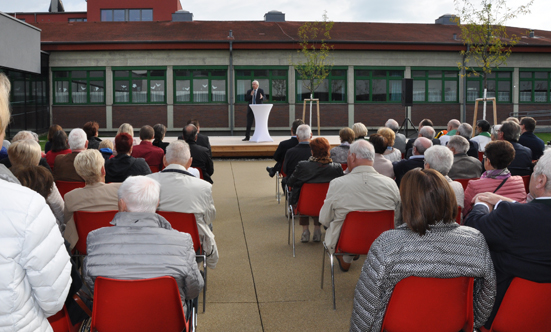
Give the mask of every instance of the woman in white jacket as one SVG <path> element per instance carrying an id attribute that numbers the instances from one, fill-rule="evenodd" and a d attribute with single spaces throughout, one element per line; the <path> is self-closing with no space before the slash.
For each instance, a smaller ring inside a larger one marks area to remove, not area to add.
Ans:
<path id="1" fill-rule="evenodd" d="M 5 181 L 6 177 L 0 177 L 0 331 L 53 331 L 46 318 L 52 315 L 62 308 L 71 284 L 69 255 L 66 250 L 54 216 L 43 198 L 37 193 L 18 184 Z M 5 130 L 10 118 L 8 103 L 10 84 L 6 76 L 0 72 L 0 142 L 5 137 Z"/>

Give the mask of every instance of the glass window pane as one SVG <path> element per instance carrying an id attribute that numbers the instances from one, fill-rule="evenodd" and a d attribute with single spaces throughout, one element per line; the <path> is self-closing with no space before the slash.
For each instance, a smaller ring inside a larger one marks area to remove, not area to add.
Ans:
<path id="1" fill-rule="evenodd" d="M 400 80 L 390 80 L 389 83 L 389 101 L 395 101 L 393 102 L 401 101 L 402 95 L 402 81 Z"/>
<path id="2" fill-rule="evenodd" d="M 113 21 L 125 21 L 125 10 L 113 10 Z"/>
<path id="3" fill-rule="evenodd" d="M 147 76 L 147 70 L 132 70 L 132 77 L 138 77 L 146 78 Z"/>
<path id="4" fill-rule="evenodd" d="M 412 77 L 425 77 L 426 73 L 426 71 L 412 71 Z"/>
<path id="5" fill-rule="evenodd" d="M 491 80 L 489 81 L 487 81 L 487 92 L 486 97 L 489 98 L 496 97 L 496 93 L 495 92 L 496 88 L 496 84 L 495 81 Z"/>
<path id="6" fill-rule="evenodd" d="M 180 69 L 178 70 L 174 70 L 174 75 L 177 76 L 183 77 L 187 77 L 191 76 L 191 71 L 187 69 Z"/>
<path id="7" fill-rule="evenodd" d="M 273 79 L 272 82 L 272 96 L 271 100 L 274 101 L 285 101 L 287 100 L 286 95 L 287 91 L 286 90 L 286 83 L 287 81 L 283 79 Z"/>
<path id="8" fill-rule="evenodd" d="M 328 80 L 326 79 L 321 82 L 321 83 L 316 89 L 314 93 L 314 98 L 318 98 L 321 101 L 329 101 L 329 89 Z"/>
<path id="9" fill-rule="evenodd" d="M 479 98 L 479 89 L 480 85 L 479 81 L 467 81 L 467 101 L 475 102 L 476 98 Z"/>
<path id="10" fill-rule="evenodd" d="M 425 101 L 425 81 L 421 80 L 414 80 L 413 83 L 413 101 Z"/>
<path id="11" fill-rule="evenodd" d="M 357 101 L 369 101 L 369 80 L 356 80 L 356 93 L 355 91 Z"/>
<path id="12" fill-rule="evenodd" d="M 193 101 L 196 102 L 208 102 L 208 79 L 194 79 L 193 82 Z"/>
<path id="13" fill-rule="evenodd" d="M 153 102 L 164 102 L 165 100 L 165 81 L 163 80 L 150 80 L 150 101 Z"/>
<path id="14" fill-rule="evenodd" d="M 83 103 L 87 103 L 87 83 L 88 82 L 84 81 L 73 80 L 72 83 L 72 97 L 71 102 L 76 104 Z"/>
<path id="15" fill-rule="evenodd" d="M 445 71 L 444 74 L 445 77 L 450 78 L 458 77 L 458 72 L 456 71 Z"/>
<path id="16" fill-rule="evenodd" d="M 129 71 L 115 71 L 114 73 L 115 77 L 128 77 L 129 75 Z"/>
<path id="17" fill-rule="evenodd" d="M 211 77 L 215 76 L 220 77 L 226 77 L 227 75 L 227 71 L 225 70 L 214 70 L 212 71 L 211 72 Z"/>
<path id="18" fill-rule="evenodd" d="M 101 10 L 101 21 L 113 21 L 113 14 L 112 10 Z"/>
<path id="19" fill-rule="evenodd" d="M 535 78 L 540 79 L 547 79 L 548 75 L 548 73 L 546 72 L 535 72 Z"/>
<path id="20" fill-rule="evenodd" d="M 355 70 L 355 75 L 358 76 L 370 76 L 370 72 L 372 71 L 369 70 Z"/>
<path id="21" fill-rule="evenodd" d="M 372 73 L 373 77 L 386 77 L 387 75 L 387 71 L 385 70 L 373 70 Z"/>
<path id="22" fill-rule="evenodd" d="M 511 78 L 511 73 L 509 72 L 500 72 L 499 74 L 498 72 L 498 77 L 501 78 Z"/>
<path id="23" fill-rule="evenodd" d="M 547 81 L 536 81 L 535 83 L 534 96 L 535 102 L 546 102 L 547 100 L 547 94 L 548 86 Z"/>
<path id="24" fill-rule="evenodd" d="M 208 77 L 209 73 L 209 71 L 207 70 L 194 70 L 193 73 L 193 77 Z"/>
<path id="25" fill-rule="evenodd" d="M 280 69 L 274 69 L 276 70 L 272 70 L 272 76 L 282 76 L 286 77 L 288 73 L 288 70 Z"/>
<path id="26" fill-rule="evenodd" d="M 251 84 L 250 80 L 246 79 L 248 80 L 237 80 L 236 89 L 236 101 L 239 102 L 244 102 L 245 100 L 245 94 L 247 90 L 251 88 Z"/>
<path id="27" fill-rule="evenodd" d="M 428 83 L 428 101 L 431 102 L 441 102 L 442 100 L 442 81 L 440 80 L 429 80 Z"/>
<path id="28" fill-rule="evenodd" d="M 495 72 L 491 72 L 493 73 L 486 74 L 487 78 L 495 78 L 496 76 Z"/>
<path id="29" fill-rule="evenodd" d="M 129 21 L 139 21 L 141 20 L 140 13 L 141 11 L 138 9 L 129 9 Z"/>
<path id="30" fill-rule="evenodd" d="M 212 80 L 211 83 L 211 101 L 216 102 L 225 102 L 226 100 L 226 81 L 224 80 Z"/>
<path id="31" fill-rule="evenodd" d="M 510 94 L 511 96 L 510 90 L 511 92 L 511 85 L 510 81 L 499 81 L 498 84 L 498 100 L 500 101 L 507 102 L 511 101 Z"/>
<path id="32" fill-rule="evenodd" d="M 55 99 L 56 103 L 68 103 L 69 101 L 69 82 L 67 81 L 56 81 L 55 84 Z M 15 89 L 14 92 L 15 94 Z"/>
<path id="33" fill-rule="evenodd" d="M 331 86 L 332 94 L 331 92 L 331 97 L 332 101 L 346 101 L 345 82 L 345 80 L 332 80 Z"/>
<path id="34" fill-rule="evenodd" d="M 102 81 L 90 81 L 90 103 L 104 103 L 104 82 Z"/>
<path id="35" fill-rule="evenodd" d="M 267 70 L 255 69 L 254 72 L 254 76 L 257 77 L 268 77 L 269 75 L 269 71 Z"/>
<path id="36" fill-rule="evenodd" d="M 86 75 L 86 71 L 72 71 L 71 73 L 71 77 L 74 78 L 84 78 L 88 77 Z"/>
<path id="37" fill-rule="evenodd" d="M 532 100 L 531 95 L 532 97 L 532 81 L 521 81 L 520 84 L 519 93 L 519 97 L 521 102 L 531 102 Z"/>
<path id="38" fill-rule="evenodd" d="M 150 70 L 149 74 L 151 78 L 152 77 L 165 77 L 165 70 Z"/>
<path id="39" fill-rule="evenodd" d="M 147 103 L 147 96 L 148 84 L 146 79 L 142 80 L 132 80 L 132 103 Z"/>
<path id="40" fill-rule="evenodd" d="M 372 89 L 372 101 L 386 101 L 386 80 L 375 79 L 371 81 L 373 85 Z"/>
<path id="41" fill-rule="evenodd" d="M 190 100 L 190 80 L 176 80 L 176 102 L 189 102 Z"/>
<path id="42" fill-rule="evenodd" d="M 239 69 L 241 70 L 236 70 L 236 76 L 252 76 L 252 70 L 247 70 Z"/>
<path id="43" fill-rule="evenodd" d="M 129 88 L 130 86 L 129 81 L 120 80 L 116 80 L 118 81 L 115 81 L 115 102 L 121 103 L 125 103 L 129 102 Z"/>
<path id="44" fill-rule="evenodd" d="M 520 78 L 532 78 L 532 72 L 520 72 L 519 74 Z"/>
<path id="45" fill-rule="evenodd" d="M 346 76 L 346 70 L 344 69 L 333 69 L 330 74 L 333 76 Z"/>
<path id="46" fill-rule="evenodd" d="M 104 77 L 104 71 L 89 71 L 89 76 L 92 77 Z"/>
<path id="47" fill-rule="evenodd" d="M 389 77 L 402 77 L 404 76 L 404 72 L 402 71 L 389 71 Z"/>
<path id="48" fill-rule="evenodd" d="M 441 78 L 442 76 L 442 71 L 438 71 L 433 70 L 429 71 L 428 72 L 428 77 L 431 78 Z"/>
<path id="49" fill-rule="evenodd" d="M 445 101 L 448 102 L 453 102 L 458 100 L 458 96 L 457 81 L 446 81 L 444 82 L 445 86 Z"/>
<path id="50" fill-rule="evenodd" d="M 267 79 L 257 79 L 257 80 L 259 83 L 259 88 L 263 89 L 265 95 L 263 97 L 263 103 L 265 103 L 271 100 L 269 94 L 269 80 Z"/>
<path id="51" fill-rule="evenodd" d="M 69 76 L 69 72 L 67 71 L 54 71 L 53 74 L 55 78 L 68 78 Z"/>
<path id="52" fill-rule="evenodd" d="M 151 9 L 143 9 L 141 13 L 141 20 L 144 21 L 153 21 L 153 10 Z"/>

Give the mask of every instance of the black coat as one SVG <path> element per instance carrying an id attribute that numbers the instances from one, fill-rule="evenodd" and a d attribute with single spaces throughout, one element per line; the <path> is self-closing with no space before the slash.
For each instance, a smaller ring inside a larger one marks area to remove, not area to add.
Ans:
<path id="1" fill-rule="evenodd" d="M 511 164 L 507 167 L 511 173 L 511 175 L 520 175 L 518 176 L 530 175 L 532 172 L 532 151 L 528 148 L 518 143 L 519 142 L 509 141 L 513 146 L 515 150 L 515 157 Z"/>
<path id="2" fill-rule="evenodd" d="M 411 157 L 413 153 L 412 149 L 413 147 L 413 143 L 415 142 L 416 138 L 414 139 L 409 139 L 407 143 L 406 144 L 406 150 L 405 159 L 409 159 L 409 157 Z M 441 145 L 440 140 L 435 138 L 433 139 L 432 140 L 433 146 L 436 145 Z"/>
<path id="3" fill-rule="evenodd" d="M 323 164 L 318 162 L 306 161 L 300 161 L 296 167 L 293 173 L 287 181 L 287 183 L 292 189 L 290 199 L 290 204 L 296 204 L 299 198 L 301 187 L 305 183 L 327 183 L 334 179 L 343 175 L 343 171 L 341 165 L 337 163 L 331 163 Z"/>
<path id="4" fill-rule="evenodd" d="M 131 176 L 142 175 L 147 175 L 152 173 L 144 158 L 135 158 L 126 154 L 119 154 L 113 158 L 106 160 L 105 163 L 106 176 L 105 181 L 106 183 L 115 182 L 123 182 L 127 177 Z"/>
<path id="5" fill-rule="evenodd" d="M 191 157 L 193 158 L 191 167 L 200 168 L 203 174 L 203 179 L 207 181 L 212 184 L 213 182 L 210 176 L 214 173 L 213 162 L 208 149 L 204 147 L 199 145 L 195 142 L 188 142 L 190 149 Z"/>
<path id="6" fill-rule="evenodd" d="M 90 137 L 92 138 L 88 139 L 88 149 L 99 149 L 99 145 L 102 140 L 96 137 Z"/>
<path id="7" fill-rule="evenodd" d="M 520 137 L 518 143 L 530 149 L 532 153 L 532 160 L 537 160 L 543 155 L 545 148 L 545 142 L 531 132 L 524 132 Z"/>
<path id="8" fill-rule="evenodd" d="M 292 175 L 296 167 L 300 161 L 307 160 L 311 157 L 311 150 L 309 144 L 299 144 L 294 147 L 288 150 L 285 155 L 284 162 L 282 169 L 285 174 L 287 179 Z"/>
<path id="9" fill-rule="evenodd" d="M 154 140 L 152 143 L 152 145 L 160 148 L 163 149 L 166 155 L 166 148 L 169 144 L 169 143 L 157 140 Z"/>
<path id="10" fill-rule="evenodd" d="M 259 88 L 257 90 L 255 101 L 256 101 L 255 104 L 262 104 L 266 97 L 266 96 L 264 93 L 263 89 Z M 248 101 L 248 104 L 252 104 L 253 98 L 253 96 L 251 96 L 252 89 L 251 89 L 247 91 L 245 95 L 245 100 Z M 260 98 L 262 95 L 262 99 Z"/>
<path id="11" fill-rule="evenodd" d="M 298 144 L 298 140 L 295 135 L 289 139 L 280 142 L 274 154 L 273 159 L 277 161 L 279 163 L 283 163 L 287 151 L 292 148 L 296 146 Z"/>
<path id="12" fill-rule="evenodd" d="M 200 133 L 198 133 L 196 143 L 199 145 L 204 147 L 208 149 L 210 155 L 212 156 L 212 154 L 210 142 L 208 136 Z"/>
<path id="13" fill-rule="evenodd" d="M 393 163 L 393 168 L 395 175 L 395 180 L 398 187 L 400 187 L 401 178 L 410 170 L 418 167 L 423 168 L 424 166 L 424 158 L 411 158 L 406 160 L 406 159 L 396 162 Z"/>

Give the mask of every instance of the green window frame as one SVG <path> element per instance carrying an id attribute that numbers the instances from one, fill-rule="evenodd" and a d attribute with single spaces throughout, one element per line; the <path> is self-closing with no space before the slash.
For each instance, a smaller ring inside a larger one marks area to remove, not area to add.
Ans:
<path id="1" fill-rule="evenodd" d="M 82 105 L 91 104 L 89 105 L 105 104 L 105 67 L 96 67 L 76 68 L 52 68 L 53 103 L 57 105 Z"/>
<path id="2" fill-rule="evenodd" d="M 400 103 L 402 98 L 402 81 L 404 77 L 404 73 L 405 67 L 354 67 L 354 99 L 355 103 L 387 102 L 392 103 Z"/>
<path id="3" fill-rule="evenodd" d="M 347 75 L 348 67 L 333 66 L 327 77 L 318 87 L 314 92 L 314 99 L 319 99 L 320 102 L 331 103 L 347 103 Z M 299 103 L 306 99 L 310 99 L 310 92 L 304 88 L 300 74 L 296 71 L 296 102 Z"/>
<path id="4" fill-rule="evenodd" d="M 533 69 L 528 68 L 519 70 L 519 103 L 548 103 L 550 100 L 550 88 L 551 84 L 550 77 L 550 73 L 551 69 Z"/>
<path id="5" fill-rule="evenodd" d="M 246 91 L 252 88 L 251 84 L 256 79 L 259 83 L 259 87 L 265 91 L 264 102 L 277 103 L 288 103 L 288 66 L 270 66 L 254 67 L 236 66 L 235 69 L 236 103 L 246 103 L 245 96 Z"/>
<path id="6" fill-rule="evenodd" d="M 166 104 L 166 67 L 113 67 L 113 104 Z"/>
<path id="7" fill-rule="evenodd" d="M 173 71 L 174 83 L 174 104 L 203 103 L 227 103 L 227 91 L 228 87 L 227 80 L 227 66 L 195 66 L 191 67 L 174 67 Z"/>
<path id="8" fill-rule="evenodd" d="M 459 71 L 457 67 L 421 67 L 417 68 L 413 67 L 411 70 L 411 77 L 413 80 L 413 103 L 459 103 Z"/>
<path id="9" fill-rule="evenodd" d="M 512 103 L 512 80 L 513 68 L 510 69 L 495 69 L 488 75 L 487 80 L 488 87 L 487 92 L 487 98 L 496 97 L 496 103 Z M 484 88 L 483 84 L 484 82 L 483 76 L 480 74 L 467 73 L 466 81 L 467 79 L 467 102 L 475 102 L 475 98 L 483 98 Z M 496 86 L 497 88 L 497 95 L 496 92 Z"/>

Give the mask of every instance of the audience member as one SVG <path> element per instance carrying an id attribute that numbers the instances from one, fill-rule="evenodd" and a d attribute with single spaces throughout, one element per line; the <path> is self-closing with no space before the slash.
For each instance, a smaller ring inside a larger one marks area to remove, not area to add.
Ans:
<path id="1" fill-rule="evenodd" d="M 285 188 L 286 183 L 295 170 L 296 167 L 300 161 L 308 160 L 311 156 L 311 149 L 309 145 L 312 135 L 310 126 L 306 124 L 301 124 L 297 129 L 297 138 L 299 143 L 294 147 L 288 150 L 285 155 L 284 162 L 282 169 L 286 176 L 282 181 L 282 186 Z"/>
<path id="2" fill-rule="evenodd" d="M 0 288 L 2 293 L 0 305 L 0 320 L 7 329 L 18 331 L 52 331 L 47 318 L 62 309 L 71 284 L 71 268 L 69 256 L 64 246 L 53 215 L 42 197 L 37 193 L 25 187 L 7 180 L 15 177 L 3 164 L 0 168 L 0 226 L 0 270 L 3 271 L 0 280 Z M 6 75 L 0 72 L 0 142 L 5 138 L 5 130 L 10 120 L 9 103 L 10 83 Z"/>
<path id="3" fill-rule="evenodd" d="M 327 227 L 325 241 L 329 250 L 334 253 L 343 223 L 348 213 L 354 211 L 368 211 L 391 210 L 395 211 L 395 225 L 400 218 L 400 197 L 398 188 L 393 180 L 378 173 L 373 167 L 375 152 L 373 146 L 367 141 L 355 141 L 351 146 L 348 159 L 348 168 L 352 171 L 345 176 L 334 179 L 330 183 L 328 192 L 319 216 L 320 223 Z M 342 271 L 348 271 L 354 256 L 345 256 L 337 255 L 337 260 Z"/>
<path id="4" fill-rule="evenodd" d="M 298 202 L 302 185 L 306 183 L 327 183 L 334 179 L 343 175 L 342 166 L 338 163 L 334 163 L 330 157 L 330 145 L 327 139 L 319 137 L 310 141 L 310 145 L 312 156 L 306 161 L 302 161 L 297 164 L 295 170 L 289 178 L 287 183 L 292 189 L 289 201 L 289 204 L 296 205 Z M 299 223 L 303 226 L 303 232 L 301 238 L 301 242 L 309 242 L 310 238 L 309 223 L 309 217 L 300 215 Z M 321 242 L 321 231 L 318 217 L 313 217 L 314 229 L 313 242 Z M 353 140 L 353 136 L 348 137 Z"/>
<path id="5" fill-rule="evenodd" d="M 209 183 L 193 176 L 188 171 L 192 161 L 189 146 L 186 142 L 179 140 L 169 144 L 167 148 L 167 153 L 164 159 L 165 170 L 147 176 L 159 182 L 161 186 L 160 201 L 158 208 L 159 211 L 171 211 L 185 213 L 194 213 L 201 239 L 202 247 L 207 256 L 207 264 L 209 268 L 215 268 L 219 257 L 214 235 L 212 231 L 212 222 L 215 218 L 216 212 L 212 195 L 212 185 Z"/>
<path id="6" fill-rule="evenodd" d="M 435 139 L 435 131 L 433 127 L 428 125 L 425 125 L 419 128 L 418 137 L 424 137 L 432 141 L 434 147 L 436 145 L 440 145 L 439 139 Z M 414 139 L 410 139 L 408 142 L 408 146 L 411 146 L 411 148 L 408 148 L 407 152 L 405 156 L 405 159 L 410 159 L 408 158 L 412 156 L 413 151 L 412 147 L 414 142 L 415 142 L 416 138 Z M 409 145 L 410 141 L 413 144 Z"/>
<path id="7" fill-rule="evenodd" d="M 469 148 L 469 143 L 467 139 L 459 135 L 454 135 L 449 141 L 447 145 L 454 155 L 453 165 L 448 174 L 451 179 L 464 179 L 479 178 L 483 171 L 482 164 L 478 158 L 471 157 L 466 154 Z"/>
<path id="8" fill-rule="evenodd" d="M 407 139 L 404 134 L 398 133 L 398 131 L 400 127 L 397 121 L 393 119 L 388 119 L 384 126 L 394 131 L 395 135 L 395 139 L 394 148 L 398 149 L 403 154 L 405 154 L 407 150 L 406 149 L 406 144 L 408 140 Z"/>
<path id="9" fill-rule="evenodd" d="M 498 139 L 498 132 L 500 131 L 501 125 L 501 124 L 497 125 L 494 125 L 491 130 L 491 141 L 497 141 Z"/>
<path id="10" fill-rule="evenodd" d="M 98 138 L 99 132 L 99 125 L 97 122 L 93 121 L 89 121 L 83 126 L 83 130 L 84 130 L 87 136 L 88 144 L 88 149 L 99 149 L 99 145 L 102 140 Z"/>
<path id="11" fill-rule="evenodd" d="M 485 148 L 485 145 L 491 141 L 491 137 L 490 130 L 491 127 L 489 122 L 486 120 L 482 119 L 477 121 L 477 125 L 476 130 L 477 136 L 473 137 L 470 141 L 477 142 L 479 146 L 479 152 L 484 152 Z"/>
<path id="12" fill-rule="evenodd" d="M 19 131 L 12 139 L 11 145 L 19 141 L 28 140 L 35 142 L 39 145 L 39 141 L 36 138 L 33 132 L 29 131 Z M 51 173 L 51 169 L 45 157 L 42 153 L 42 151 L 40 151 L 40 155 L 41 157 L 39 163 L 39 165 L 44 167 L 47 168 Z M 11 168 L 12 164 L 8 157 L 6 156 L 7 157 L 1 160 L 0 159 L 0 163 L 4 165 L 8 168 Z"/>
<path id="13" fill-rule="evenodd" d="M 392 162 L 384 157 L 383 154 L 387 149 L 387 140 L 382 135 L 378 134 L 371 134 L 369 141 L 374 147 L 375 155 L 373 164 L 373 168 L 379 173 L 383 175 L 387 176 L 392 179 L 394 179 L 394 172 Z"/>
<path id="14" fill-rule="evenodd" d="M 44 152 L 47 154 L 51 149 L 54 135 L 57 131 L 63 130 L 62 127 L 56 124 L 54 124 L 49 127 L 49 128 L 47 136 L 47 141 L 45 144 Z"/>
<path id="15" fill-rule="evenodd" d="M 502 124 L 497 134 L 499 140 L 504 140 L 510 142 L 515 150 L 515 157 L 508 168 L 512 175 L 518 175 L 522 176 L 531 174 L 532 170 L 532 151 L 528 148 L 518 143 L 518 140 L 520 136 L 521 129 L 520 125 L 513 121 L 504 121 Z"/>
<path id="16" fill-rule="evenodd" d="M 120 133 L 115 138 L 115 146 L 117 153 L 116 157 L 105 160 L 106 182 L 124 182 L 129 176 L 144 175 L 151 174 L 151 171 L 145 160 L 146 159 L 132 157 L 131 155 L 133 148 L 133 138 L 127 133 Z"/>
<path id="17" fill-rule="evenodd" d="M 198 296 L 204 285 L 204 281 L 196 262 L 192 238 L 188 233 L 175 231 L 166 219 L 155 213 L 160 198 L 160 184 L 155 180 L 142 176 L 135 176 L 125 180 L 120 187 L 118 193 L 118 201 L 119 211 L 112 220 L 113 227 L 106 227 L 90 232 L 87 239 L 87 255 L 84 260 L 83 273 L 86 282 L 92 290 L 97 276 L 119 279 L 141 279 L 165 276 L 172 276 L 178 284 L 181 299 L 185 309 L 190 310 L 185 305 L 185 300 L 191 300 Z"/>
<path id="18" fill-rule="evenodd" d="M 192 119 L 187 122 L 188 126 L 189 124 L 193 124 L 197 129 L 197 138 L 196 143 L 201 146 L 202 146 L 208 149 L 210 155 L 212 158 L 212 154 L 210 142 L 208 136 L 200 133 L 200 128 L 199 121 L 196 119 Z"/>
<path id="19" fill-rule="evenodd" d="M 46 154 L 46 160 L 50 168 L 53 170 L 55 165 L 55 160 L 58 155 L 63 155 L 68 154 L 72 152 L 69 148 L 67 140 L 67 134 L 62 130 L 58 130 L 60 131 L 55 132 L 52 137 L 50 150 Z"/>
<path id="20" fill-rule="evenodd" d="M 478 159 L 478 156 L 479 146 L 477 142 L 471 140 L 472 132 L 472 127 L 470 124 L 466 123 L 462 123 L 458 128 L 456 134 L 457 135 L 459 135 L 463 137 L 467 140 L 469 144 L 469 148 L 467 152 L 467 155 Z"/>
<path id="21" fill-rule="evenodd" d="M 304 123 L 302 119 L 296 119 L 293 123 L 291 129 L 291 138 L 280 142 L 274 154 L 273 158 L 277 163 L 272 167 L 267 166 L 266 169 L 270 176 L 273 177 L 277 172 L 281 172 L 282 167 L 286 152 L 291 148 L 295 147 L 298 143 L 298 140 L 296 136 L 296 132 L 298 127 Z"/>
<path id="22" fill-rule="evenodd" d="M 73 217 L 75 211 L 106 211 L 119 209 L 117 203 L 118 199 L 117 192 L 121 183 L 115 183 L 105 184 L 105 179 L 106 173 L 104 164 L 104 160 L 99 151 L 93 149 L 89 149 L 78 154 L 75 159 L 74 165 L 77 173 L 85 180 L 85 187 L 75 189 L 65 194 L 65 202 L 64 219 L 66 226 L 64 237 L 70 244 L 70 248 L 73 249 L 79 239 Z M 108 141 L 103 139 L 102 143 Z"/>
<path id="23" fill-rule="evenodd" d="M 368 134 L 368 130 L 366 126 L 362 123 L 360 122 L 354 123 L 352 130 L 354 131 L 355 135 L 355 140 L 362 139 L 366 139 L 366 138 Z"/>
<path id="24" fill-rule="evenodd" d="M 8 157 L 7 148 L 3 146 L 2 146 L 0 150 L 0 160 Z"/>
<path id="25" fill-rule="evenodd" d="M 350 128 L 346 127 L 339 130 L 339 135 L 341 143 L 340 145 L 335 147 L 330 150 L 330 157 L 333 161 L 333 162 L 342 164 L 346 163 L 349 149 L 350 145 L 354 142 L 355 138 L 355 132 Z"/>
<path id="26" fill-rule="evenodd" d="M 484 236 L 489 247 L 496 273 L 497 283 L 497 293 L 496 300 L 489 318 L 484 325 L 489 329 L 510 283 L 514 277 L 518 277 L 540 283 L 551 283 L 551 265 L 548 260 L 551 255 L 551 224 L 548 219 L 551 214 L 551 153 L 547 152 L 540 159 L 535 168 L 530 180 L 530 195 L 535 199 L 529 203 L 523 204 L 515 202 L 511 199 L 492 193 L 482 193 L 475 196 L 475 205 L 465 221 L 465 225 L 478 229 Z"/>
<path id="27" fill-rule="evenodd" d="M 456 119 L 453 119 L 448 122 L 447 127 L 447 134 L 442 136 L 439 138 L 440 142 L 440 144 L 445 146 L 449 143 L 450 138 L 456 135 L 457 130 L 460 125 L 460 121 Z"/>
<path id="28" fill-rule="evenodd" d="M 418 167 L 423 168 L 424 166 L 424 154 L 427 149 L 433 146 L 431 141 L 424 137 L 418 137 L 415 141 L 413 147 L 413 152 L 412 156 L 408 159 L 406 159 L 393 163 L 393 167 L 397 185 L 400 186 L 400 182 L 403 176 L 410 170 Z"/>
<path id="29" fill-rule="evenodd" d="M 380 331 L 386 309 L 394 288 L 401 280 L 412 276 L 428 278 L 441 278 L 474 277 L 474 286 L 471 315 L 474 311 L 474 327 L 478 328 L 483 325 L 491 312 L 495 297 L 496 277 L 489 250 L 483 235 L 475 229 L 458 225 L 455 221 L 457 210 L 454 194 L 447 182 L 439 172 L 428 169 L 419 170 L 415 169 L 404 176 L 400 192 L 402 204 L 402 219 L 404 223 L 395 229 L 384 232 L 372 244 L 356 286 L 350 328 L 354 332 Z"/>
<path id="30" fill-rule="evenodd" d="M 425 157 L 424 169 L 432 169 L 442 174 L 449 184 L 455 194 L 457 205 L 464 209 L 464 195 L 465 195 L 463 187 L 461 183 L 457 181 L 453 181 L 448 175 L 451 168 L 453 164 L 454 157 L 452 152 L 449 148 L 439 145 L 430 148 L 426 150 L 424 155 Z"/>
<path id="31" fill-rule="evenodd" d="M 127 133 L 133 138 L 132 141 L 133 146 L 140 144 L 138 143 L 136 138 L 134 138 L 134 131 L 133 126 L 128 123 L 124 123 L 119 126 L 116 136 L 117 135 L 119 135 L 121 133 Z"/>
<path id="32" fill-rule="evenodd" d="M 110 139 L 106 139 L 99 143 L 99 151 L 104 159 L 106 160 L 110 159 L 113 155 L 114 146 L 112 141 Z"/>
<path id="33" fill-rule="evenodd" d="M 163 141 L 165 137 L 166 133 L 167 130 L 165 125 L 159 123 L 153 126 L 154 132 L 154 140 L 152 143 L 153 145 L 162 149 L 165 154 L 166 152 L 166 147 L 167 147 L 169 143 Z"/>
<path id="34" fill-rule="evenodd" d="M 383 155 L 386 158 L 392 162 L 399 161 L 403 158 L 402 157 L 401 151 L 393 147 L 395 140 L 395 133 L 391 129 L 384 127 L 382 127 L 378 129 L 377 134 L 379 134 L 383 136 L 387 141 L 387 149 Z"/>
<path id="35" fill-rule="evenodd" d="M 478 193 L 491 192 L 510 198 L 520 203 L 526 203 L 526 191 L 522 177 L 518 176 L 512 176 L 507 167 L 513 160 L 515 156 L 515 151 L 511 143 L 504 141 L 495 141 L 487 144 L 485 153 L 484 164 L 485 171 L 479 180 L 470 180 L 465 191 L 465 207 L 463 211 L 465 216 L 469 213 L 472 207 L 472 200 Z"/>
<path id="36" fill-rule="evenodd" d="M 510 121 L 514 122 L 519 125 L 520 125 L 520 122 L 517 117 L 509 117 L 504 121 Z"/>
<path id="37" fill-rule="evenodd" d="M 532 153 L 532 160 L 538 160 L 543 154 L 545 149 L 545 145 L 544 141 L 535 135 L 534 132 L 536 125 L 536 120 L 531 117 L 523 117 L 520 122 L 521 134 L 518 140 L 518 143 L 530 149 Z"/>
<path id="38" fill-rule="evenodd" d="M 164 152 L 160 147 L 153 146 L 152 142 L 154 138 L 155 133 L 153 127 L 146 125 L 140 129 L 140 137 L 141 143 L 133 147 L 131 154 L 135 158 L 143 158 L 150 167 L 155 167 L 162 170 L 163 162 Z"/>
<path id="39" fill-rule="evenodd" d="M 205 147 L 197 144 L 197 128 L 192 124 L 188 124 L 184 129 L 183 136 L 184 140 L 188 143 L 191 154 L 192 162 L 191 166 L 195 168 L 201 169 L 203 175 L 203 179 L 212 184 L 213 182 L 211 177 L 214 172 L 213 162 L 209 150 Z"/>
<path id="40" fill-rule="evenodd" d="M 63 181 L 84 182 L 84 179 L 81 178 L 76 171 L 74 165 L 74 160 L 79 153 L 87 149 L 88 143 L 85 132 L 79 128 L 75 128 L 69 133 L 68 142 L 71 153 L 63 155 L 58 155 L 55 157 L 53 174 L 55 181 Z"/>

